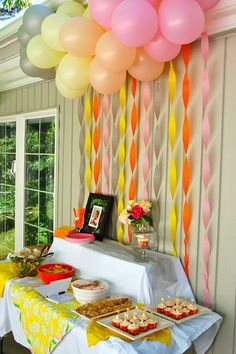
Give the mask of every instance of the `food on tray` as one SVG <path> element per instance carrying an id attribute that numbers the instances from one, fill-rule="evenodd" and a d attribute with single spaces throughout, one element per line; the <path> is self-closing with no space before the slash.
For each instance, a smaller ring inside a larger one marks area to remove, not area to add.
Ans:
<path id="1" fill-rule="evenodd" d="M 74 283 L 74 287 L 79 288 L 77 289 L 90 290 L 100 290 L 105 289 L 105 285 L 101 281 L 95 280 L 93 281 L 84 281 L 84 283 Z"/>
<path id="2" fill-rule="evenodd" d="M 161 302 L 157 305 L 156 310 L 158 313 L 162 313 L 167 316 L 171 317 L 176 320 L 179 320 L 183 318 L 197 313 L 198 311 L 198 307 L 196 303 L 195 303 L 193 299 L 191 299 L 191 303 L 190 301 L 189 303 L 185 297 L 182 301 L 178 295 L 174 301 L 169 295 L 167 301 L 164 300 L 164 298 L 161 298 Z"/>
<path id="3" fill-rule="evenodd" d="M 88 303 L 78 307 L 76 310 L 78 313 L 87 317 L 91 318 L 103 315 L 109 313 L 118 311 L 132 306 L 132 304 L 131 300 L 127 297 L 121 297 L 117 298 L 110 298 L 93 303 Z"/>
<path id="4" fill-rule="evenodd" d="M 45 273 L 54 273 L 52 274 L 67 273 L 68 271 L 68 267 L 66 267 L 62 265 L 56 264 L 57 265 L 50 266 L 47 268 L 42 269 L 41 271 Z"/>
<path id="5" fill-rule="evenodd" d="M 137 311 L 127 311 L 127 312 L 117 315 L 116 316 L 112 318 L 112 325 L 115 327 L 120 328 L 120 330 L 127 332 L 132 335 L 137 335 L 141 332 L 145 332 L 149 330 L 151 330 L 157 327 L 157 321 L 154 319 L 152 314 L 149 314 L 143 311 L 135 312 Z"/>

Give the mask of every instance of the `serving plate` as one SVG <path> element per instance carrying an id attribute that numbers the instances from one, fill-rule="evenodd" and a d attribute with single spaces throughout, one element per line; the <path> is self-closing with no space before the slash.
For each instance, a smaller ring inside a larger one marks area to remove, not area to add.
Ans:
<path id="1" fill-rule="evenodd" d="M 198 311 L 196 314 L 190 315 L 181 319 L 178 320 L 159 312 L 157 312 L 156 307 L 155 305 L 147 305 L 146 307 L 147 311 L 155 314 L 158 315 L 158 316 L 173 322 L 177 324 L 183 323 L 190 320 L 195 318 L 201 315 L 206 314 L 212 312 L 212 310 L 208 308 L 198 305 Z"/>
<path id="2" fill-rule="evenodd" d="M 73 243 L 87 244 L 93 242 L 94 242 L 95 238 L 96 237 L 92 234 L 84 233 L 69 233 L 65 238 L 66 241 Z"/>
<path id="3" fill-rule="evenodd" d="M 142 332 L 137 335 L 133 335 L 120 329 L 121 328 L 114 327 L 112 324 L 112 320 L 114 316 L 115 315 L 111 316 L 98 320 L 97 323 L 98 323 L 121 335 L 122 335 L 131 340 L 137 340 L 159 331 L 163 329 L 168 328 L 174 325 L 174 323 L 170 321 L 155 315 L 151 315 L 139 309 L 134 309 L 136 310 L 132 310 L 125 312 L 132 315 L 133 311 L 134 312 L 138 313 L 138 315 L 146 314 L 149 318 L 155 319 L 157 322 L 157 327 L 153 329 L 150 329 L 144 332 Z"/>

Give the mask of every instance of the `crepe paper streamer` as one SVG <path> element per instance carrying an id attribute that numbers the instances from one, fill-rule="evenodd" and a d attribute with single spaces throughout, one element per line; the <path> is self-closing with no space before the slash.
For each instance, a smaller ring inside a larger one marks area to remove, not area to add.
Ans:
<path id="1" fill-rule="evenodd" d="M 108 153 L 109 141 L 109 133 L 108 118 L 109 100 L 107 95 L 104 95 L 102 99 L 103 122 L 103 156 L 102 161 L 104 177 L 103 188 L 102 187 L 104 195 L 105 194 L 109 194 L 109 178 L 110 162 Z"/>
<path id="2" fill-rule="evenodd" d="M 210 130 L 209 123 L 208 114 L 205 112 L 202 125 L 202 137 L 204 148 L 207 149 L 209 141 Z"/>
<path id="3" fill-rule="evenodd" d="M 91 165 L 91 150 L 92 146 L 91 135 L 91 103 L 90 98 L 88 95 L 85 100 L 85 119 L 86 123 L 85 132 L 85 146 L 86 158 L 85 175 L 86 185 L 88 193 L 91 191 L 92 176 Z"/>
<path id="4" fill-rule="evenodd" d="M 209 274 L 209 260 L 211 252 L 211 248 L 208 231 L 210 216 L 211 218 L 211 210 L 210 203 L 208 195 L 208 187 L 211 176 L 211 171 L 210 162 L 208 156 L 208 148 L 210 132 L 209 119 L 208 120 L 207 107 L 208 103 L 210 86 L 209 83 L 209 77 L 207 68 L 209 49 L 209 45 L 208 34 L 204 32 L 201 37 L 201 50 L 204 66 L 204 70 L 202 80 L 202 92 L 203 110 L 202 133 L 202 138 L 204 153 L 203 151 L 204 156 L 202 162 L 202 181 L 204 188 L 204 196 L 202 202 L 202 217 L 204 226 L 203 249 L 204 268 L 203 272 L 204 288 L 204 302 L 205 306 L 209 306 L 210 304 Z"/>
<path id="5" fill-rule="evenodd" d="M 176 184 L 177 178 L 176 166 L 174 158 L 174 153 L 176 133 L 176 124 L 174 112 L 174 104 L 176 89 L 176 76 L 172 62 L 170 62 L 170 66 L 168 79 L 169 87 L 169 91 L 170 107 L 168 139 L 169 139 L 170 149 L 171 153 L 169 165 L 169 187 L 171 195 L 172 200 L 171 201 L 171 206 L 169 218 L 169 224 L 170 236 L 172 244 L 172 253 L 175 257 L 177 255 L 175 242 L 176 243 L 177 218 L 176 214 L 175 205 Z"/>
<path id="6" fill-rule="evenodd" d="M 182 139 L 184 151 L 184 162 L 182 172 L 182 186 L 184 194 L 184 202 L 182 216 L 182 221 L 184 232 L 184 269 L 188 278 L 189 276 L 189 271 L 188 267 L 189 263 L 189 230 L 191 222 L 191 216 L 190 207 L 187 201 L 189 197 L 189 192 L 190 178 L 191 174 L 190 169 L 188 158 L 188 151 L 190 139 L 190 130 L 188 117 L 187 112 L 189 103 L 190 93 L 190 85 L 188 73 L 188 67 L 190 55 L 190 44 L 182 45 L 182 53 L 185 69 L 182 85 L 182 96 L 184 108 L 184 115 L 182 133 Z"/>
<path id="7" fill-rule="evenodd" d="M 95 184 L 95 191 L 97 192 L 99 191 L 99 187 L 100 171 L 99 152 L 100 138 L 100 134 L 98 125 L 99 107 L 99 100 L 98 96 L 95 92 L 94 95 L 92 108 L 93 110 L 93 116 L 95 124 L 94 130 L 93 133 L 93 146 L 95 154 L 95 159 L 93 167 L 93 177 Z"/>
<path id="8" fill-rule="evenodd" d="M 149 198 L 148 191 L 148 179 L 150 171 L 150 166 L 149 155 L 148 151 L 150 138 L 150 125 L 148 111 L 151 103 L 150 86 L 149 82 L 144 82 L 142 88 L 142 92 L 144 111 L 145 109 L 145 117 L 143 125 L 143 137 L 144 149 L 142 167 L 143 176 L 144 182 L 144 186 L 142 194 L 142 198 L 145 200 Z"/>
<path id="9" fill-rule="evenodd" d="M 119 139 L 120 137 L 119 144 L 118 152 L 119 156 L 119 166 L 118 189 L 118 215 L 121 215 L 120 214 L 124 208 L 124 194 L 125 182 L 124 167 L 126 156 L 125 141 L 125 137 L 126 125 L 124 112 L 126 103 L 126 91 L 124 86 L 122 86 L 119 92 L 119 100 L 120 108 L 121 112 L 119 120 Z M 117 237 L 119 242 L 123 242 L 124 236 L 124 227 L 122 224 L 118 223 L 117 230 Z"/>
<path id="10" fill-rule="evenodd" d="M 129 154 L 129 159 L 131 171 L 131 178 L 129 186 L 129 199 L 135 199 L 136 191 L 136 184 L 134 178 L 134 171 L 136 166 L 137 156 L 137 150 L 136 146 L 135 137 L 137 127 L 138 115 L 136 101 L 136 94 L 137 84 L 136 79 L 132 78 L 131 85 L 131 91 L 133 99 L 133 103 L 132 104 L 130 120 L 131 124 L 132 139 Z M 130 234 L 129 237 L 130 239 Z"/>

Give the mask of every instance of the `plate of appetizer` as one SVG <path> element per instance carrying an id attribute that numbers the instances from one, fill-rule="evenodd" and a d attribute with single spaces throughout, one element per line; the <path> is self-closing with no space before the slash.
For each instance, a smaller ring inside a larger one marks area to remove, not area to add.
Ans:
<path id="1" fill-rule="evenodd" d="M 171 327 L 174 323 L 170 321 L 147 312 L 139 309 L 135 309 L 133 310 L 129 310 L 125 312 L 114 315 L 98 320 L 97 322 L 113 331 L 122 335 L 132 340 L 136 340 L 165 328 Z"/>
<path id="2" fill-rule="evenodd" d="M 199 316 L 208 313 L 212 311 L 211 309 L 196 304 L 192 298 L 190 301 L 185 298 L 176 297 L 176 299 L 173 299 L 169 296 L 167 299 L 161 298 L 161 302 L 156 305 L 148 305 L 146 310 L 158 315 L 175 323 L 182 323 Z"/>

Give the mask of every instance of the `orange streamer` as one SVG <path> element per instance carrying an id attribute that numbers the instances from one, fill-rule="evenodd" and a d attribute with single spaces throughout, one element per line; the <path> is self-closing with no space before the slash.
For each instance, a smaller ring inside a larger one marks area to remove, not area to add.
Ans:
<path id="1" fill-rule="evenodd" d="M 189 101 L 190 89 L 189 78 L 187 73 L 185 73 L 183 81 L 182 93 L 183 97 L 183 101 L 185 109 L 187 108 Z"/>
<path id="2" fill-rule="evenodd" d="M 93 113 L 95 120 L 95 122 L 97 122 L 99 111 L 99 99 L 97 95 L 95 93 L 93 101 Z"/>
<path id="3" fill-rule="evenodd" d="M 96 128 L 95 126 L 93 137 L 93 141 L 94 149 L 97 155 L 98 152 L 100 137 L 99 131 L 97 126 Z"/>
<path id="4" fill-rule="evenodd" d="M 94 164 L 94 179 L 96 186 L 98 183 L 100 171 L 100 165 L 98 157 L 96 157 Z"/>
<path id="5" fill-rule="evenodd" d="M 130 182 L 129 191 L 129 200 L 134 200 L 135 198 L 135 194 L 136 188 L 135 183 L 133 175 Z"/>
<path id="6" fill-rule="evenodd" d="M 185 158 L 183 167 L 183 171 L 182 182 L 185 195 L 187 194 L 189 188 L 190 180 L 190 170 L 188 160 L 189 159 Z"/>
<path id="7" fill-rule="evenodd" d="M 136 104 L 134 103 L 132 107 L 131 116 L 131 122 L 132 134 L 134 135 L 137 125 L 137 116 L 138 116 Z"/>
<path id="8" fill-rule="evenodd" d="M 130 165 L 132 173 L 134 172 L 134 170 L 136 163 L 136 145 L 134 140 L 133 140 L 131 145 L 130 154 Z"/>
<path id="9" fill-rule="evenodd" d="M 185 115 L 183 126 L 183 130 L 182 135 L 183 133 L 183 142 L 185 153 L 187 153 L 189 144 L 190 136 L 190 130 L 188 118 L 186 114 Z"/>
<path id="10" fill-rule="evenodd" d="M 135 97 L 136 93 L 137 82 L 136 79 L 132 78 L 131 87 L 132 96 Z"/>

